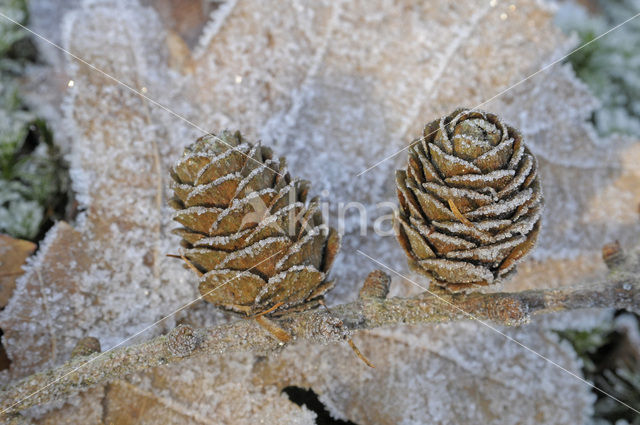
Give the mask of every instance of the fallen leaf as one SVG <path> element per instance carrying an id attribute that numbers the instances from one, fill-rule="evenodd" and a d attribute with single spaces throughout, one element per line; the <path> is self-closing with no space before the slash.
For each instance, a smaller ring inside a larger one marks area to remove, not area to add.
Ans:
<path id="1" fill-rule="evenodd" d="M 477 423 L 562 424 L 584 423 L 588 418 L 594 398 L 584 384 L 499 334 L 474 321 L 428 327 L 399 327 L 365 332 L 353 340 L 375 366 L 373 370 L 362 364 L 345 344 L 322 347 L 295 346 L 257 366 L 255 379 L 262 384 L 278 385 L 282 388 L 290 385 L 314 389 L 333 417 L 361 424 L 402 424 L 406 423 L 461 424 Z M 581 364 L 572 348 L 541 327 L 527 326 L 521 329 L 500 329 L 504 333 L 558 363 L 573 373 L 579 373 Z M 561 392 L 549 391 L 550 388 L 564 388 Z"/>
<path id="2" fill-rule="evenodd" d="M 8 305 L 0 318 L 7 352 L 12 361 L 8 380 L 66 361 L 78 340 L 88 335 L 98 336 L 103 349 L 107 349 L 196 297 L 196 287 L 187 279 L 191 276 L 174 260 L 164 257 L 178 247 L 174 239 L 167 237 L 165 227 L 170 218 L 165 195 L 165 177 L 169 164 L 178 154 L 180 147 L 160 143 L 166 135 L 160 129 L 160 123 L 153 118 L 145 100 L 112 79 L 77 62 L 69 63 L 74 86 L 69 90 L 65 108 L 68 132 L 72 137 L 70 163 L 74 189 L 81 213 L 73 227 L 59 222 L 47 235 L 37 256 L 17 283 L 15 301 Z M 152 55 L 148 52 L 165 49 L 162 27 L 157 19 L 147 23 L 147 33 L 138 34 L 130 23 L 146 13 L 156 16 L 151 9 L 95 4 L 69 14 L 67 22 L 70 29 L 66 48 L 125 83 L 138 88 L 147 85 L 151 91 L 156 87 L 143 70 L 160 70 L 159 63 L 139 62 Z M 147 333 L 145 339 L 173 326 L 175 318 L 169 318 L 166 322 Z"/>
<path id="3" fill-rule="evenodd" d="M 15 296 L 0 317 L 13 363 L 5 381 L 63 362 L 81 337 L 95 335 L 107 350 L 196 297 L 195 276 L 164 254 L 175 252 L 179 240 L 168 233 L 171 215 L 166 203 L 166 169 L 201 132 L 237 127 L 251 138 L 259 136 L 287 158 L 293 174 L 313 180 L 315 191 L 332 202 L 329 224 L 345 231 L 344 246 L 334 270 L 338 282 L 330 300 L 341 303 L 355 296 L 366 273 L 374 267 L 355 252 L 356 247 L 396 270 L 406 270 L 406 260 L 392 236 L 378 237 L 371 230 L 379 216 L 390 212 L 381 202 L 394 202 L 392 169 L 404 161 L 404 152 L 361 175 L 356 175 L 404 147 L 421 132 L 423 124 L 460 106 L 473 107 L 509 88 L 568 51 L 569 43 L 552 24 L 552 12 L 535 0 L 519 2 L 514 12 L 505 4 L 440 1 L 425 3 L 379 1 L 286 3 L 247 0 L 229 1 L 216 8 L 188 62 L 169 70 L 170 61 L 188 57 L 184 45 L 167 47 L 168 28 L 154 11 L 131 2 L 107 0 L 86 2 L 64 19 L 65 48 L 190 121 L 191 125 L 97 72 L 75 62 L 57 71 L 75 80 L 64 106 L 73 182 L 83 213 L 74 225 L 58 224 L 49 234 L 41 250 L 17 284 Z M 587 416 L 593 399 L 589 387 L 478 324 L 459 323 L 432 327 L 402 328 L 365 333 L 354 340 L 377 367 L 370 371 L 344 346 L 294 346 L 268 361 L 250 354 L 187 362 L 144 372 L 107 385 L 102 396 L 86 401 L 101 417 L 117 422 L 132 414 L 139 423 L 189 422 L 193 423 L 258 421 L 312 423 L 313 414 L 290 403 L 279 391 L 288 384 L 311 387 L 334 415 L 365 423 L 411 423 L 427 418 L 436 423 L 574 423 Z M 619 151 L 628 145 L 596 139 L 587 120 L 594 101 L 568 68 L 555 65 L 484 105 L 521 129 L 538 159 L 548 206 L 536 261 L 594 258 L 602 238 L 630 232 L 633 226 L 604 223 L 590 227 L 591 202 L 619 177 Z M 574 352 L 539 323 L 527 328 L 505 331 L 576 374 L 580 368 Z M 139 337 L 146 338 L 172 327 L 178 319 L 197 325 L 209 325 L 227 320 L 211 306 L 200 302 L 179 318 L 172 317 Z M 40 420 L 65 420 L 65 409 L 57 405 L 39 410 Z M 33 0 L 34 21 L 44 25 L 48 2 Z M 532 287 L 547 284 L 547 267 L 536 267 Z M 585 318 L 565 316 L 554 327 L 580 326 Z M 365 210 L 368 234 L 361 237 L 359 215 Z M 80 410 L 69 409 L 68 420 L 72 422 Z"/>
<path id="4" fill-rule="evenodd" d="M 29 241 L 16 239 L 9 236 L 0 234 L 0 309 L 5 307 L 15 288 L 15 281 L 23 272 L 22 268 L 26 260 L 35 250 L 37 245 Z"/>
<path id="5" fill-rule="evenodd" d="M 7 235 L 0 234 L 0 309 L 4 308 L 9 300 L 15 288 L 15 282 L 18 277 L 24 273 L 22 267 L 27 259 L 37 247 L 33 242 L 13 238 Z M 0 370 L 5 370 L 9 368 L 10 362 L 5 350 L 4 346 L 0 343 Z"/>

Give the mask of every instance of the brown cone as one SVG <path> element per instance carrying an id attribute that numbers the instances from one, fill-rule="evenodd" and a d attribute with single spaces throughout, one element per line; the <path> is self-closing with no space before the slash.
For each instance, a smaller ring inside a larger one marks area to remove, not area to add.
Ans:
<path id="1" fill-rule="evenodd" d="M 340 239 L 335 230 L 324 225 L 317 200 L 306 201 L 308 182 L 290 178 L 284 159 L 276 159 L 269 148 L 250 144 L 238 133 L 223 132 L 220 136 L 205 136 L 186 149 L 183 156 L 173 167 L 171 186 L 176 196 L 169 203 L 177 210 L 173 218 L 184 226 L 174 231 L 183 238 L 181 253 L 203 274 L 198 288 L 206 301 L 235 312 L 251 315 L 268 311 L 270 315 L 279 315 L 292 310 L 302 310 L 316 306 L 334 283 L 326 278 L 339 247 Z"/>
<path id="2" fill-rule="evenodd" d="M 494 284 L 513 273 L 517 262 L 532 248 L 537 238 L 543 201 L 537 174 L 537 161 L 525 146 L 519 132 L 503 123 L 495 114 L 460 109 L 425 126 L 422 139 L 415 142 L 409 152 L 407 170 L 397 170 L 396 179 L 400 210 L 395 223 L 398 240 L 407 253 L 412 268 L 432 278 L 439 285 L 453 291 Z"/>

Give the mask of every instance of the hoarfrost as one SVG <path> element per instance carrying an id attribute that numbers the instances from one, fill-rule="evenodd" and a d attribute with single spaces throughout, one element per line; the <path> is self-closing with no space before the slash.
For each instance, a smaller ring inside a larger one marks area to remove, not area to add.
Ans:
<path id="1" fill-rule="evenodd" d="M 243 179 L 239 172 L 227 174 L 209 183 L 201 185 L 195 186 L 188 185 L 182 184 L 176 184 L 179 188 L 192 189 L 191 193 L 187 201 L 195 196 L 204 194 L 209 190 L 227 181 L 234 180 L 238 180 Z"/>
<path id="2" fill-rule="evenodd" d="M 224 211 L 220 208 L 214 207 L 192 206 L 193 207 L 188 207 L 181 210 L 174 211 L 171 216 L 172 220 L 182 215 L 189 215 L 194 214 L 199 215 L 210 214 L 219 214 Z"/>
<path id="3" fill-rule="evenodd" d="M 264 212 L 261 209 L 262 205 L 260 200 L 262 195 L 269 193 L 275 193 L 274 189 L 268 188 L 259 191 L 250 193 L 246 196 L 240 199 L 236 198 L 234 199 L 229 207 L 223 210 L 209 229 L 210 233 L 217 228 L 225 217 L 237 211 L 241 211 L 248 205 L 253 207 L 254 211 L 249 213 L 252 215 L 245 216 L 244 223 L 260 222 L 260 215 L 266 213 L 266 207 Z"/>
<path id="4" fill-rule="evenodd" d="M 231 261 L 245 257 L 253 258 L 257 257 L 260 252 L 272 245 L 279 246 L 279 244 L 288 244 L 291 240 L 285 236 L 280 236 L 276 237 L 269 237 L 261 240 L 243 249 L 234 252 L 225 257 L 224 261 L 216 267 L 221 268 Z M 280 252 L 276 251 L 271 255 L 274 256 Z"/>
<path id="5" fill-rule="evenodd" d="M 492 261 L 498 263 L 504 259 L 512 250 L 515 247 L 527 239 L 523 236 L 519 236 L 504 242 L 493 245 L 484 246 L 476 248 L 464 250 L 447 252 L 446 258 L 463 259 L 471 259 L 481 261 Z"/>
<path id="6" fill-rule="evenodd" d="M 266 217 L 256 226 L 251 235 L 247 240 L 249 241 L 263 229 L 272 225 L 276 225 L 276 223 L 281 217 L 289 215 L 293 213 L 296 209 L 300 209 L 304 208 L 304 204 L 301 202 L 295 202 L 284 207 L 277 211 L 273 214 L 270 214 Z M 279 229 L 286 232 L 290 229 Z"/>
<path id="7" fill-rule="evenodd" d="M 249 233 L 253 231 L 253 229 L 249 228 L 244 230 L 243 230 L 232 235 L 218 236 L 202 238 L 195 243 L 196 246 L 219 245 L 227 245 L 231 241 L 239 239 L 243 237 Z"/>
<path id="8" fill-rule="evenodd" d="M 312 229 L 305 235 L 291 246 L 288 251 L 276 264 L 276 270 L 280 269 L 291 256 L 299 252 L 304 245 L 310 241 L 321 232 L 325 235 L 327 235 L 329 230 L 328 226 L 323 224 L 315 227 Z"/>
<path id="9" fill-rule="evenodd" d="M 483 217 L 496 217 L 502 214 L 507 214 L 512 213 L 518 207 L 522 205 L 532 197 L 532 189 L 526 189 L 519 192 L 510 199 L 501 201 L 480 207 L 470 212 L 466 213 L 466 217 L 470 219 L 477 219 Z"/>
<path id="10" fill-rule="evenodd" d="M 405 152 L 357 175 L 403 148 L 421 132 L 424 124 L 461 106 L 476 106 L 567 52 L 568 43 L 551 24 L 551 13 L 537 1 L 521 1 L 513 14 L 501 3 L 495 7 L 470 1 L 407 4 L 385 0 L 281 3 L 246 0 L 227 3 L 216 11 L 194 55 L 187 54 L 190 70 L 167 67 L 176 53 L 166 47 L 167 32 L 152 9 L 140 7 L 135 1 L 90 1 L 67 15 L 64 31 L 47 33 L 55 39 L 64 33 L 68 50 L 149 96 L 209 132 L 230 128 L 275 144 L 278 155 L 287 157 L 293 174 L 313 181 L 313 190 L 331 199 L 329 224 L 336 222 L 348 202 L 363 202 L 367 215 L 367 236 L 360 236 L 357 212 L 347 213 L 343 247 L 332 273 L 339 279 L 329 301 L 349 301 L 372 266 L 364 264 L 358 248 L 395 270 L 406 270 L 406 260 L 392 236 L 378 236 L 372 230 L 380 201 L 395 201 L 392 169 L 405 165 Z M 12 366 L 5 381 L 63 362 L 79 338 L 95 334 L 105 350 L 196 297 L 196 278 L 177 261 L 163 256 L 179 247 L 179 238 L 170 234 L 172 212 L 164 203 L 171 194 L 164 177 L 172 163 L 201 132 L 81 64 L 52 61 L 57 73 L 75 80 L 64 104 L 74 187 L 83 212 L 73 228 L 61 222 L 52 230 L 0 318 Z M 295 346 L 267 362 L 250 355 L 195 361 L 138 374 L 113 385 L 111 413 L 145 400 L 187 423 L 210 417 L 254 423 L 257 418 L 274 418 L 272 422 L 311 423 L 314 415 L 288 402 L 277 390 L 290 383 L 314 388 L 334 415 L 362 423 L 473 422 L 526 423 L 537 419 L 550 424 L 575 424 L 587 416 L 593 398 L 587 387 L 477 324 L 461 323 L 441 326 L 382 330 L 357 336 L 356 342 L 379 368 L 365 371 L 345 346 Z M 602 240 L 619 237 L 624 242 L 637 232 L 638 223 L 618 225 L 603 221 L 592 227 L 583 212 L 620 174 L 619 151 L 629 145 L 598 139 L 587 121 L 596 103 L 567 66 L 556 66 L 530 79 L 483 106 L 521 130 L 528 147 L 538 158 L 547 208 L 536 256 L 557 259 L 599 250 Z M 537 322 L 535 326 L 506 332 L 578 374 L 576 355 Z M 194 325 L 220 323 L 227 317 L 202 302 L 183 318 Z M 35 22 L 43 29 L 50 9 L 43 0 L 31 0 Z M 140 337 L 146 338 L 172 327 L 177 319 L 170 318 Z M 43 109 L 56 110 L 56 98 L 42 97 Z M 254 377 L 276 377 L 273 386 L 256 384 Z M 498 227 L 500 221 L 479 222 L 478 229 Z M 58 91 L 55 79 L 44 79 L 50 92 Z M 624 209 L 613 201 L 602 208 Z"/>
<path id="11" fill-rule="evenodd" d="M 468 241 L 462 238 L 441 233 L 437 232 L 432 232 L 425 226 L 420 226 L 423 228 L 419 228 L 421 234 L 429 240 L 433 246 L 435 246 L 441 253 L 445 253 L 443 249 L 438 249 L 442 245 L 452 247 L 462 247 L 466 249 L 470 249 L 477 246 L 475 243 Z"/>
<path id="12" fill-rule="evenodd" d="M 308 265 L 296 265 L 269 278 L 268 283 L 272 285 L 281 281 L 286 277 L 288 273 L 299 271 L 307 271 L 314 272 L 318 273 L 319 272 L 314 266 Z M 323 275 L 325 273 L 320 273 Z"/>
<path id="13" fill-rule="evenodd" d="M 364 369 L 345 344 L 311 348 L 300 346 L 290 347 L 256 371 L 270 384 L 272 380 L 314 389 L 334 417 L 365 424 L 409 424 L 432 423 L 466 424 L 470 423 L 569 424 L 583 423 L 589 417 L 595 397 L 585 385 L 534 354 L 524 351 L 516 344 L 477 322 L 463 322 L 429 327 L 407 327 L 376 330 L 356 336 L 353 340 L 377 368 Z M 535 347 L 542 356 L 552 358 L 572 373 L 579 373 L 581 363 L 568 343 L 560 341 L 557 336 L 532 326 L 519 329 L 499 329 L 505 334 L 530 347 Z M 559 394 L 558 388 L 566 389 Z"/>
<path id="14" fill-rule="evenodd" d="M 515 175 L 515 170 L 497 170 L 486 174 L 472 174 L 461 176 L 454 176 L 447 178 L 447 182 L 452 183 L 458 182 L 462 180 L 466 183 L 466 181 L 475 182 L 490 183 L 501 178 L 510 177 Z"/>

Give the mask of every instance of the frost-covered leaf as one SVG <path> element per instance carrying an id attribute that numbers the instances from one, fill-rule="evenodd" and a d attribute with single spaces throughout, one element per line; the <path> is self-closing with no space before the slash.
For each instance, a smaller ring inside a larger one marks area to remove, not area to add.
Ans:
<path id="1" fill-rule="evenodd" d="M 315 190 L 332 203 L 330 226 L 347 207 L 344 245 L 334 270 L 338 281 L 330 300 L 348 301 L 370 268 L 355 251 L 356 247 L 398 270 L 405 268 L 405 258 L 391 235 L 382 239 L 371 232 L 375 218 L 390 211 L 376 203 L 395 200 L 392 169 L 404 161 L 406 152 L 357 177 L 360 172 L 398 150 L 420 134 L 423 124 L 460 106 L 475 107 L 566 52 L 565 38 L 551 25 L 551 12 L 536 0 L 518 2 L 515 12 L 500 2 L 493 8 L 491 2 L 321 1 L 270 2 L 243 0 L 225 2 L 214 13 L 193 53 L 171 45 L 173 39 L 156 14 L 130 0 L 93 0 L 66 16 L 64 30 L 69 50 L 184 116 L 205 131 L 236 128 L 269 144 L 275 138 L 277 154 L 287 156 L 293 173 L 313 180 Z M 51 231 L 0 320 L 13 362 L 8 379 L 64 361 L 79 338 L 97 334 L 105 350 L 195 297 L 197 279 L 163 254 L 175 252 L 179 240 L 167 231 L 172 216 L 165 203 L 167 167 L 201 132 L 147 102 L 99 73 L 78 64 L 55 70 L 74 79 L 65 107 L 74 187 L 84 212 L 73 228 L 61 223 Z M 335 415 L 362 422 L 421 423 L 424 417 L 451 423 L 455 414 L 470 423 L 535 422 L 574 423 L 588 413 L 589 388 L 485 328 L 464 324 L 378 331 L 357 338 L 357 342 L 378 368 L 368 371 L 345 346 L 294 347 L 260 367 L 261 358 L 249 355 L 185 363 L 142 373 L 108 387 L 99 407 L 93 398 L 90 405 L 115 420 L 119 408 L 140 413 L 140 422 L 156 423 L 170 417 L 193 422 L 219 414 L 222 422 L 274 414 L 268 417 L 309 424 L 313 415 L 287 402 L 278 390 L 289 384 L 312 387 Z M 637 222 L 630 219 L 635 207 L 624 209 L 625 225 L 611 225 L 597 199 L 615 200 L 606 209 L 631 201 L 620 194 L 631 180 L 631 162 L 621 172 L 618 149 L 634 149 L 629 145 L 596 140 L 586 121 L 595 103 L 567 68 L 554 67 L 484 106 L 519 129 L 538 158 L 547 207 L 538 258 L 551 260 L 521 264 L 520 273 L 533 286 L 558 284 L 547 279 L 549 272 L 592 274 L 600 263 L 595 261 L 601 240 L 636 230 Z M 536 327 L 508 332 L 573 372 L 579 369 L 574 354 L 550 334 Z M 212 306 L 200 304 L 186 316 L 194 326 L 221 322 Z M 359 222 L 353 202 L 362 202 L 368 214 L 368 236 L 359 236 Z M 32 0 L 42 29 L 46 21 L 49 2 Z M 145 402 L 167 413 L 159 419 L 141 408 Z M 579 255 L 580 266 L 567 270 L 569 255 Z M 65 85 L 46 80 L 51 94 Z M 64 408 L 47 414 L 64 418 Z M 227 405 L 247 414 L 238 417 Z"/>
<path id="2" fill-rule="evenodd" d="M 394 242 L 392 237 L 381 238 L 372 231 L 374 220 L 389 212 L 376 204 L 393 199 L 392 169 L 404 161 L 406 151 L 358 177 L 357 174 L 401 149 L 420 134 L 424 124 L 461 106 L 474 106 L 513 83 L 534 68 L 556 48 L 560 34 L 548 23 L 549 13 L 534 3 L 523 2 L 504 22 L 499 17 L 507 6 L 491 7 L 490 3 L 466 2 L 421 3 L 380 1 L 375 2 L 333 2 L 333 17 L 324 25 L 332 31 L 316 55 L 318 64 L 310 67 L 303 83 L 293 92 L 290 106 L 275 114 L 260 131 L 264 138 L 277 138 L 281 150 L 287 152 L 291 168 L 313 181 L 316 188 L 328 191 L 327 199 L 332 201 L 331 220 L 338 220 L 341 214 L 346 216 L 343 252 L 336 266 L 342 273 L 344 282 L 360 282 L 366 274 L 356 249 L 361 249 L 388 265 L 398 268 L 406 268 L 401 251 L 388 249 Z M 367 237 L 359 237 L 360 223 L 357 206 L 347 210 L 349 202 L 362 202 L 367 210 Z M 336 286 L 335 299 L 354 292 L 354 288 L 344 284 Z M 363 15 L 362 10 L 375 11 Z"/>
<path id="3" fill-rule="evenodd" d="M 322 346 L 301 344 L 289 347 L 278 355 L 268 358 L 246 354 L 236 354 L 208 359 L 192 359 L 182 363 L 157 368 L 108 384 L 103 397 L 75 397 L 61 409 L 67 412 L 63 417 L 70 421 L 87 412 L 101 412 L 107 423 L 132 424 L 240 424 L 269 423 L 313 424 L 315 414 L 288 401 L 282 390 L 289 386 L 311 388 L 334 417 L 364 425 L 441 423 L 454 424 L 482 423 L 501 424 L 582 424 L 590 415 L 594 398 L 590 388 L 553 365 L 478 323 L 463 322 L 431 327 L 400 327 L 368 332 L 358 336 L 355 341 L 376 367 L 372 369 L 363 364 L 344 343 Z M 580 373 L 581 362 L 569 344 L 547 330 L 549 324 L 541 323 L 521 329 L 500 329 L 507 334 L 574 373 Z M 53 411 L 44 416 L 43 423 L 51 423 L 50 418 L 61 418 L 61 411 Z M 591 326 L 603 318 L 591 313 Z M 85 420 L 87 424 L 100 424 L 104 422 Z"/>
<path id="4" fill-rule="evenodd" d="M 195 286 L 187 283 L 187 272 L 164 255 L 178 248 L 164 233 L 169 218 L 164 193 L 167 167 L 161 160 L 169 162 L 178 154 L 166 143 L 160 143 L 167 135 L 154 120 L 145 101 L 116 82 L 78 63 L 72 63 L 70 68 L 75 84 L 68 94 L 65 110 L 69 134 L 74 135 L 70 160 L 73 187 L 82 212 L 74 228 L 60 222 L 49 232 L 38 253 L 20 279 L 12 300 L 0 317 L 6 347 L 12 362 L 10 377 L 20 376 L 65 361 L 77 340 L 88 335 L 98 335 L 103 347 L 110 347 L 194 297 Z M 162 58 L 150 53 L 163 50 L 163 30 L 151 12 L 144 34 L 134 31 L 138 16 L 150 13 L 136 5 L 90 4 L 68 16 L 67 49 L 130 85 L 140 87 L 143 83 L 152 90 L 170 77 L 165 73 L 160 75 Z"/>
<path id="5" fill-rule="evenodd" d="M 334 417 L 362 424 L 419 424 L 423 423 L 452 424 L 486 423 L 497 424 L 582 424 L 590 414 L 593 398 L 588 387 L 544 360 L 478 323 L 466 322 L 428 327 L 405 327 L 384 329 L 363 334 L 353 340 L 375 365 L 375 369 L 368 368 L 350 352 L 346 344 L 323 347 L 294 347 L 258 366 L 257 378 L 268 384 L 284 386 L 292 385 L 313 389 Z M 502 330 L 507 334 L 575 373 L 579 373 L 581 364 L 572 348 L 547 331 L 533 326 L 517 330 Z"/>
<path id="6" fill-rule="evenodd" d="M 77 327 L 82 325 L 74 314 L 67 313 L 74 305 L 74 301 L 78 299 L 79 279 L 78 271 L 91 268 L 92 260 L 87 254 L 86 241 L 82 239 L 82 234 L 61 221 L 49 231 L 36 256 L 29 259 L 25 274 L 18 279 L 12 297 L 2 313 L 0 325 L 4 333 L 3 338 L 5 347 L 12 362 L 9 370 L 2 373 L 14 377 L 38 370 L 45 366 L 51 366 L 65 360 L 73 347 L 73 335 L 76 340 L 84 337 Z M 70 347 L 64 346 L 65 338 Z"/>
<path id="7" fill-rule="evenodd" d="M 117 382 L 108 389 L 106 400 L 107 423 L 130 424 L 215 424 L 252 425 L 257 423 L 272 424 L 315 424 L 315 414 L 307 409 L 291 403 L 278 387 L 273 385 L 254 385 L 254 371 L 256 359 L 253 355 L 235 355 L 220 358 L 196 359 L 181 364 L 163 368 L 157 368 L 142 375 L 132 377 L 126 382 Z"/>
<path id="8" fill-rule="evenodd" d="M 355 250 L 362 249 L 390 266 L 405 268 L 405 259 L 398 250 L 388 250 L 392 237 L 381 238 L 372 232 L 374 220 L 389 212 L 376 204 L 393 199 L 391 169 L 404 160 L 404 152 L 360 176 L 356 175 L 405 146 L 420 133 L 423 124 L 460 106 L 477 106 L 567 52 L 570 42 L 552 25 L 552 12 L 536 3 L 522 2 L 513 10 L 502 4 L 467 2 L 418 5 L 400 2 L 332 2 L 327 5 L 319 1 L 296 10 L 288 5 L 276 6 L 262 2 L 241 1 L 228 3 L 216 13 L 194 56 L 197 64 L 194 83 L 202 111 L 200 120 L 215 128 L 234 126 L 276 142 L 280 152 L 288 156 L 291 170 L 313 181 L 315 189 L 332 202 L 330 222 L 345 217 L 343 251 L 335 268 L 345 277 L 328 298 L 337 300 L 355 292 L 351 282 L 360 282 L 366 273 Z M 625 144 L 597 139 L 588 120 L 597 103 L 567 67 L 558 65 L 526 81 L 484 106 L 522 131 L 529 146 L 540 157 L 540 173 L 548 202 L 536 258 L 569 258 L 599 249 L 600 241 L 626 234 L 615 226 L 591 226 L 580 217 L 593 195 L 612 182 L 619 164 L 617 149 Z M 363 222 L 368 231 L 365 238 L 358 235 Z M 215 99 L 206 98 L 208 91 L 216 93 Z M 354 206 L 351 202 L 362 202 L 364 208 Z"/>
<path id="9" fill-rule="evenodd" d="M 282 393 L 280 383 L 268 384 L 258 383 L 254 374 L 262 361 L 253 355 L 236 353 L 222 357 L 189 359 L 183 363 L 160 367 L 127 378 L 70 398 L 66 404 L 59 403 L 59 409 L 39 416 L 37 424 L 81 423 L 85 425 L 99 425 L 112 424 L 125 425 L 154 424 L 171 425 L 239 425 L 270 424 L 315 425 L 315 414 L 306 408 L 290 402 L 286 395 Z"/>

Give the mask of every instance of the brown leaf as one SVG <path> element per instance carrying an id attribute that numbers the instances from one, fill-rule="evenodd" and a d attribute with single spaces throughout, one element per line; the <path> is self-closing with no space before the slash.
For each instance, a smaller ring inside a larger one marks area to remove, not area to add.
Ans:
<path id="1" fill-rule="evenodd" d="M 275 386 L 256 386 L 253 382 L 253 363 L 258 360 L 251 355 L 236 355 L 213 359 L 192 359 L 180 364 L 153 369 L 143 374 L 136 375 L 125 381 L 120 380 L 108 385 L 103 403 L 105 423 L 122 425 L 135 424 L 176 424 L 211 425 L 215 424 L 252 425 L 257 423 L 274 424 L 279 423 L 314 424 L 315 414 L 304 408 L 291 403 Z"/>
<path id="2" fill-rule="evenodd" d="M 112 79 L 84 65 L 69 63 L 74 85 L 69 90 L 65 113 L 72 142 L 70 164 L 80 208 L 84 211 L 74 226 L 59 222 L 47 235 L 37 256 L 17 282 L 16 295 L 0 317 L 7 352 L 12 361 L 8 378 L 13 379 L 65 361 L 78 341 L 87 335 L 98 336 L 105 350 L 177 307 L 195 298 L 196 282 L 171 287 L 166 283 L 184 281 L 190 276 L 177 261 L 163 255 L 176 250 L 179 245 L 165 236 L 163 220 L 168 221 L 164 194 L 167 169 L 159 150 L 162 136 L 145 100 Z M 68 16 L 69 37 L 66 47 L 83 59 L 132 87 L 155 90 L 144 71 L 158 67 L 149 62 L 151 53 L 164 49 L 162 31 L 158 21 L 149 21 L 143 40 L 130 32 L 138 18 L 152 11 L 140 7 L 134 10 L 111 4 L 93 4 Z M 182 148 L 170 152 L 163 146 L 167 163 L 172 162 Z M 115 32 L 121 37 L 104 37 Z"/>
<path id="3" fill-rule="evenodd" d="M 476 322 L 463 322 L 442 326 L 398 327 L 367 332 L 353 338 L 356 344 L 375 366 L 375 370 L 368 368 L 355 356 L 346 343 L 322 347 L 300 345 L 288 348 L 281 355 L 256 364 L 255 383 L 261 385 L 275 385 L 281 388 L 292 385 L 313 390 L 333 417 L 361 424 L 396 424 L 404 422 L 462 424 L 476 423 L 573 424 L 586 420 L 590 402 L 589 387 L 500 335 Z M 579 373 L 581 363 L 574 352 L 560 341 L 554 334 L 539 327 L 531 326 L 521 329 L 500 329 L 545 356 L 555 359 L 572 372 Z M 566 396 L 558 398 L 557 393 L 543 390 L 547 386 L 567 386 Z"/>
<path id="4" fill-rule="evenodd" d="M 80 233 L 64 222 L 59 222 L 48 232 L 32 264 L 46 264 L 46 267 L 30 267 L 18 281 L 14 296 L 3 312 L 1 327 L 4 332 L 3 339 L 5 348 L 12 362 L 9 372 L 18 376 L 29 371 L 36 371 L 43 367 L 51 367 L 67 359 L 72 347 L 61 346 L 61 331 L 63 326 L 73 327 L 73 316 L 60 315 L 60 308 L 66 308 L 64 304 L 78 295 L 79 281 L 79 271 L 90 268 L 92 261 L 86 251 L 86 246 Z M 36 332 L 29 331 L 34 322 L 38 324 Z"/>
<path id="5" fill-rule="evenodd" d="M 35 250 L 37 246 L 32 242 L 13 238 L 7 235 L 0 234 L 0 309 L 4 308 L 12 294 L 15 287 L 15 282 L 18 277 L 23 274 L 22 267 L 27 259 Z"/>
<path id="6" fill-rule="evenodd" d="M 170 58 L 166 43 L 166 30 L 151 10 L 112 1 L 87 3 L 67 17 L 68 49 L 174 110 L 206 131 L 237 127 L 268 142 L 277 140 L 276 150 L 286 154 L 294 172 L 324 185 L 334 205 L 358 200 L 371 207 L 391 198 L 393 159 L 358 177 L 354 176 L 414 140 L 426 122 L 460 106 L 475 106 L 519 81 L 568 50 L 559 31 L 551 25 L 552 13 L 536 1 L 521 1 L 513 13 L 506 3 L 438 2 L 270 2 L 247 0 L 227 2 L 217 10 L 193 54 L 194 74 L 187 79 L 166 71 Z M 58 225 L 48 238 L 51 253 L 44 249 L 18 284 L 18 293 L 0 318 L 1 326 L 13 334 L 10 347 L 16 377 L 64 360 L 78 340 L 89 334 L 99 336 L 105 350 L 196 296 L 195 277 L 183 270 L 179 260 L 160 260 L 165 253 L 175 252 L 178 238 L 163 231 L 171 216 L 162 210 L 166 169 L 200 133 L 161 109 L 152 106 L 106 77 L 77 63 L 50 75 L 70 75 L 76 82 L 65 113 L 70 129 L 73 177 L 86 213 L 75 229 Z M 143 406 L 154 406 L 168 418 L 205 417 L 231 423 L 240 419 L 311 423 L 313 414 L 290 403 L 278 392 L 286 382 L 314 388 L 331 412 L 364 424 L 447 419 L 451 413 L 467 423 L 577 423 L 588 407 L 589 389 L 508 344 L 503 338 L 462 324 L 406 331 L 394 330 L 355 339 L 361 350 L 376 365 L 375 376 L 345 346 L 293 348 L 260 372 L 263 383 L 250 382 L 262 358 L 235 356 L 175 364 L 131 377 L 127 384 L 114 383 L 105 402 L 115 419 L 119 410 L 137 412 L 141 421 L 165 423 Z M 569 248 L 584 248 L 613 233 L 611 226 L 588 227 L 577 214 L 615 177 L 618 163 L 601 156 L 583 123 L 593 102 L 568 71 L 554 67 L 484 106 L 521 129 L 528 144 L 538 148 L 542 180 L 556 191 L 547 201 L 547 228 L 540 237 L 541 252 L 563 253 Z M 406 261 L 391 237 L 358 236 L 359 227 L 349 225 L 335 273 L 340 277 L 331 299 L 343 301 L 352 295 L 370 268 L 355 251 L 357 247 L 399 271 Z M 575 354 L 533 329 L 514 332 L 527 343 L 577 373 Z M 49 1 L 33 0 L 34 22 L 51 29 L 60 13 L 52 14 Z M 222 320 L 202 304 L 188 316 L 195 324 L 217 324 Z M 37 272 L 47 273 L 44 298 L 38 294 Z M 50 412 L 63 424 L 67 410 Z M 532 286 L 550 282 L 543 278 L 530 280 Z M 45 304 L 54 320 L 46 320 Z M 542 262 L 534 272 L 546 272 Z M 580 244 L 587 233 L 589 245 Z M 54 93 L 62 84 L 48 87 Z M 54 346 L 55 361 L 49 361 Z"/>

